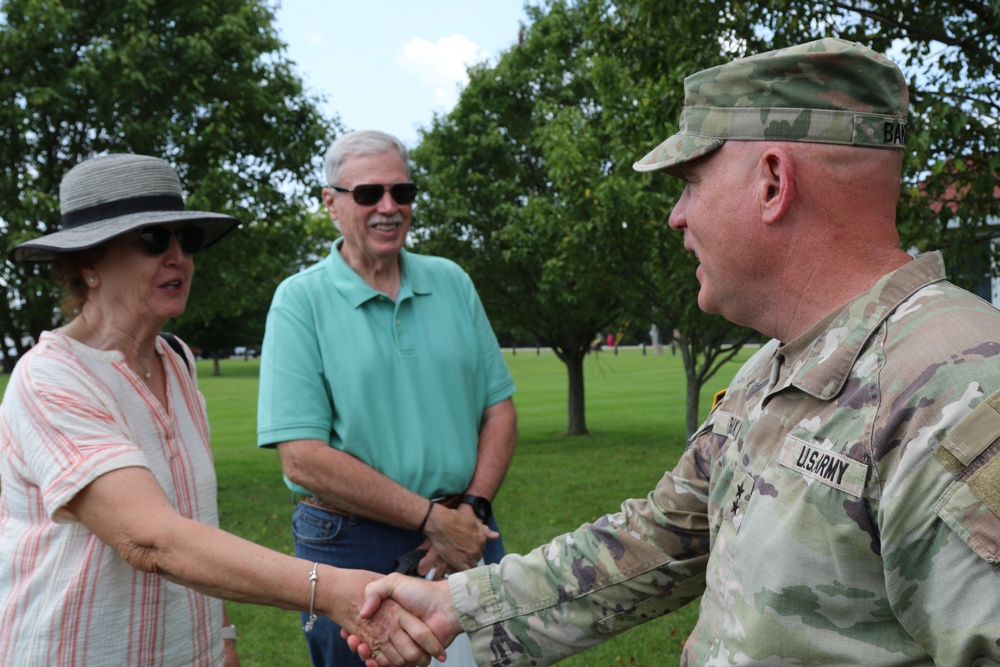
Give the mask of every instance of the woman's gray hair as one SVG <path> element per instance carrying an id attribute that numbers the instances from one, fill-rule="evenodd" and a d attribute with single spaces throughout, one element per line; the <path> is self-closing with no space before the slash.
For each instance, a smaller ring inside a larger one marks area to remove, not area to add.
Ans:
<path id="1" fill-rule="evenodd" d="M 391 151 L 397 152 L 401 158 L 408 178 L 409 174 L 408 152 L 405 146 L 398 138 L 383 132 L 372 130 L 364 130 L 351 132 L 338 137 L 326 152 L 324 163 L 327 186 L 334 185 L 339 185 L 339 176 L 345 162 L 350 158 L 371 155 Z"/>

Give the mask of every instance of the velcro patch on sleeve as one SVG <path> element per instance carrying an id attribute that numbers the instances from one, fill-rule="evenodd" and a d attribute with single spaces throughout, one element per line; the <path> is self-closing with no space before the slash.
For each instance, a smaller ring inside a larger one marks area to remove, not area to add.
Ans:
<path id="1" fill-rule="evenodd" d="M 994 442 L 1000 437 L 1000 391 L 981 403 L 950 432 L 941 444 L 964 466 L 968 466 Z"/>

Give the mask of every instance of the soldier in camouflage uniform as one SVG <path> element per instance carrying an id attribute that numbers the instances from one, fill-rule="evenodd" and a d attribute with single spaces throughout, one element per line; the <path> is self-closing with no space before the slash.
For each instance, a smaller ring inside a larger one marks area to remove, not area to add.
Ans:
<path id="1" fill-rule="evenodd" d="M 702 596 L 698 623 L 684 646 L 684 665 L 998 665 L 1000 656 L 1000 311 L 946 281 L 940 253 L 913 258 L 899 250 L 895 222 L 908 99 L 904 78 L 892 62 L 860 45 L 828 39 L 735 61 L 688 77 L 680 130 L 635 165 L 637 171 L 662 171 L 688 181 L 669 221 L 701 259 L 699 305 L 774 337 L 739 372 L 679 461 L 650 495 L 523 556 L 508 556 L 500 564 L 452 575 L 445 589 L 397 577 L 371 585 L 369 606 L 389 595 L 433 621 L 442 637 L 468 631 L 480 665 L 547 665 Z"/>

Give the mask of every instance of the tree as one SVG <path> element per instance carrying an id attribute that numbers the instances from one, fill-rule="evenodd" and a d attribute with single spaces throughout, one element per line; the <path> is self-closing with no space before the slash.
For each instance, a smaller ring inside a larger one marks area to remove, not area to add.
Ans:
<path id="1" fill-rule="evenodd" d="M 249 292 L 257 295 L 245 303 L 236 315 L 228 308 L 215 309 L 211 300 L 192 303 L 177 321 L 175 331 L 186 340 L 197 341 L 204 355 L 213 359 L 213 375 L 220 375 L 219 359 L 222 354 L 239 346 L 258 345 L 263 339 L 266 317 L 274 290 L 279 281 L 302 267 L 314 263 L 327 254 L 337 233 L 324 209 L 318 208 L 287 225 L 265 225 L 254 227 L 254 234 L 241 234 L 236 238 L 225 240 L 234 246 L 222 259 L 228 263 L 200 262 L 199 272 L 207 265 L 214 275 L 208 279 L 201 273 L 195 282 L 207 290 L 206 283 L 231 282 L 240 286 L 251 274 L 268 286 Z M 277 254 L 270 249 L 290 246 Z M 295 235 L 295 239 L 280 239 L 280 235 Z"/>
<path id="2" fill-rule="evenodd" d="M 0 226 L 7 247 L 60 226 L 56 193 L 63 173 L 83 159 L 106 152 L 134 152 L 160 156 L 175 166 L 186 189 L 188 207 L 229 213 L 243 221 L 243 229 L 197 257 L 197 278 L 186 313 L 170 326 L 181 332 L 202 329 L 243 336 L 238 327 L 222 326 L 257 316 L 282 277 L 295 270 L 313 242 L 305 232 L 307 184 L 319 170 L 319 157 L 337 123 L 321 118 L 315 100 L 306 94 L 273 28 L 273 12 L 264 0 L 161 3 L 148 0 L 4 0 L 0 6 L 0 190 L 4 203 Z M 0 309 L 0 332 L 20 346 L 21 338 L 58 325 L 57 294 L 45 266 L 4 264 L 0 279 L 8 291 L 9 308 Z"/>
<path id="3" fill-rule="evenodd" d="M 598 45 L 596 62 L 603 98 L 608 101 L 605 117 L 632 162 L 676 131 L 683 103 L 683 79 L 687 75 L 731 60 L 727 47 L 739 42 L 748 25 L 723 5 L 695 0 L 677 0 L 666 13 L 659 2 L 623 2 L 600 9 L 603 20 L 587 22 L 590 38 Z M 674 345 L 680 349 L 686 376 L 686 436 L 693 435 L 700 420 L 700 392 L 722 366 L 758 334 L 715 315 L 702 312 L 696 303 L 700 286 L 695 274 L 696 262 L 684 251 L 682 235 L 668 228 L 666 221 L 683 188 L 683 182 L 660 174 L 632 175 L 632 213 L 636 220 L 649 220 L 645 229 L 646 253 L 632 258 L 638 268 L 629 275 L 633 285 L 634 313 L 646 312 L 652 304 L 652 321 L 673 338 Z M 742 40 L 744 47 L 752 48 L 758 45 Z"/>
<path id="4" fill-rule="evenodd" d="M 595 45 L 587 41 L 584 29 L 589 2 L 573 6 L 556 1 L 546 10 L 526 8 L 533 21 L 523 32 L 522 42 L 505 53 L 495 65 L 483 64 L 470 69 L 470 81 L 453 112 L 435 119 L 412 154 L 416 179 L 424 193 L 414 214 L 417 250 L 453 257 L 471 273 L 493 323 L 508 329 L 528 331 L 566 363 L 568 378 L 568 434 L 586 434 L 583 361 L 596 332 L 622 323 L 630 303 L 629 268 L 620 263 L 642 247 L 642 226 L 634 224 L 627 208 L 634 188 L 615 173 L 624 170 L 609 147 L 619 145 L 608 129 L 591 69 Z"/>
<path id="5" fill-rule="evenodd" d="M 636 286 L 642 299 L 660 306 L 654 311 L 653 320 L 681 353 L 686 380 L 685 415 L 685 431 L 688 438 L 695 433 L 700 422 L 700 391 L 722 367 L 736 356 L 746 344 L 760 337 L 753 330 L 735 325 L 719 316 L 706 313 L 700 309 L 697 301 L 700 284 L 695 275 L 697 260 L 685 253 L 677 243 L 678 234 L 674 233 L 674 242 L 662 242 L 655 245 L 648 269 L 639 277 Z"/>
<path id="6" fill-rule="evenodd" d="M 493 65 L 484 64 L 470 70 L 470 82 L 452 113 L 436 119 L 413 154 L 417 178 L 426 193 L 416 213 L 418 249 L 455 258 L 473 275 L 493 323 L 505 329 L 530 331 L 541 343 L 551 347 L 568 368 L 568 433 L 586 433 L 583 373 L 583 361 L 597 332 L 630 319 L 651 322 L 654 311 L 661 322 L 683 329 L 689 381 L 689 420 L 697 418 L 699 388 L 717 370 L 721 351 L 734 354 L 748 332 L 737 333 L 723 320 L 690 312 L 698 289 L 690 264 L 685 261 L 680 237 L 665 224 L 683 184 L 661 175 L 640 176 L 630 166 L 675 127 L 683 100 L 682 75 L 722 61 L 722 27 L 705 3 L 691 2 L 699 11 L 679 12 L 685 19 L 657 34 L 640 29 L 626 7 L 603 0 L 580 0 L 574 3 L 550 2 L 545 8 L 527 7 L 531 23 L 523 29 L 520 42 Z M 710 323 L 717 335 L 702 335 Z M 672 47 L 687 41 L 687 48 Z"/>

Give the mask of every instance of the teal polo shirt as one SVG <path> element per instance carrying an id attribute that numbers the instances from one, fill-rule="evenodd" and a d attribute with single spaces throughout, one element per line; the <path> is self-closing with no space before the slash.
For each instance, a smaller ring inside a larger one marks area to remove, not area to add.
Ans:
<path id="1" fill-rule="evenodd" d="M 472 478 L 477 457 L 479 427 L 484 409 L 514 395 L 514 384 L 473 283 L 463 269 L 450 260 L 400 251 L 402 276 L 397 302 L 370 287 L 341 257 L 339 239 L 329 257 L 280 283 L 268 314 L 261 356 L 258 410 L 258 447 L 268 447 L 287 440 L 318 439 L 354 456 L 414 492 L 426 497 L 463 492 Z M 309 493 L 286 480 L 291 490 Z"/>

